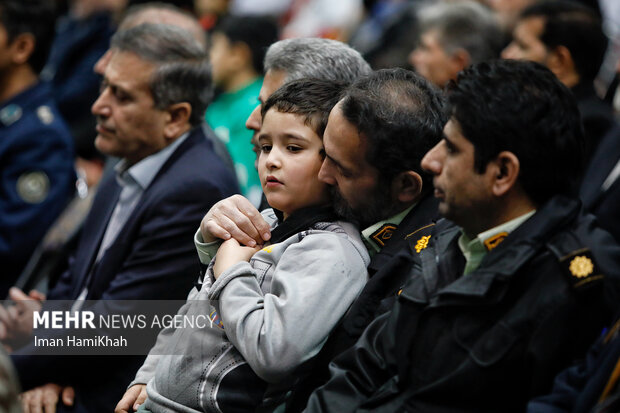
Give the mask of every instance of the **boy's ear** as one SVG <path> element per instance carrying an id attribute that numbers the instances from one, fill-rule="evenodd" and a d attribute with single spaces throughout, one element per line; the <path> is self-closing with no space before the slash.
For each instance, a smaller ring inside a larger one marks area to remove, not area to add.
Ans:
<path id="1" fill-rule="evenodd" d="M 36 42 L 34 36 L 30 33 L 21 33 L 14 38 L 9 47 L 12 57 L 12 62 L 19 65 L 27 63 L 34 50 Z"/>
<path id="2" fill-rule="evenodd" d="M 189 119 L 192 112 L 191 104 L 187 102 L 174 103 L 167 108 L 168 115 L 164 129 L 164 135 L 166 139 L 173 139 L 178 137 L 183 133 L 187 131 L 189 123 Z"/>
<path id="3" fill-rule="evenodd" d="M 392 180 L 392 197 L 394 200 L 403 204 L 413 204 L 422 192 L 422 179 L 420 175 L 413 171 L 409 170 L 398 173 Z"/>

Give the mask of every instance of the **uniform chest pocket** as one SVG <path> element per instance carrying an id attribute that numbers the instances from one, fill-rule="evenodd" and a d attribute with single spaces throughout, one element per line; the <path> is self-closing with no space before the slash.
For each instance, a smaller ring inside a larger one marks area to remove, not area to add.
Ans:
<path id="1" fill-rule="evenodd" d="M 482 367 L 489 367 L 499 362 L 506 356 L 517 340 L 518 336 L 508 325 L 502 322 L 482 322 L 478 319 L 464 316 L 456 320 L 453 331 L 454 337 L 457 343 L 468 352 L 473 361 L 478 365 Z"/>

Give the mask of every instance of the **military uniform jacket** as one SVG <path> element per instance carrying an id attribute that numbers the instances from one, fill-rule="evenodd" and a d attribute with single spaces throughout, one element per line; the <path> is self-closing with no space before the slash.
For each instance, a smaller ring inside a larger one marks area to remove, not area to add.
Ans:
<path id="1" fill-rule="evenodd" d="M 376 319 L 364 333 L 354 348 L 341 355 L 331 366 L 332 379 L 311 396 L 306 412 L 333 411 L 511 412 L 523 411 L 528 398 L 549 391 L 555 374 L 577 356 L 581 356 L 612 316 L 617 303 L 620 265 L 620 249 L 608 233 L 596 227 L 593 216 L 581 216 L 579 202 L 556 196 L 485 256 L 477 270 L 462 276 L 464 260 L 456 242 L 461 230 L 445 220 L 438 223 L 425 244 L 416 243 L 418 267 L 404 289 L 392 311 Z"/>
<path id="2" fill-rule="evenodd" d="M 16 280 L 29 257 L 50 226 L 66 205 L 73 193 L 75 179 L 74 166 L 73 141 L 65 123 L 61 118 L 46 83 L 39 83 L 7 101 L 0 103 L 0 264 L 3 270 L 0 279 L 0 297 L 4 298 Z"/>

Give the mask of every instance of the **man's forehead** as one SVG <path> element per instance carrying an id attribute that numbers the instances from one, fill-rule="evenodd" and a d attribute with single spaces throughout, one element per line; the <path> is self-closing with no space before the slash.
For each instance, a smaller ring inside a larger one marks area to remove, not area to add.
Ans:
<path id="1" fill-rule="evenodd" d="M 132 52 L 116 49 L 112 49 L 112 55 L 105 71 L 104 77 L 109 81 L 113 80 L 127 82 L 131 82 L 135 81 L 139 83 L 147 81 L 155 67 L 155 64 L 144 59 Z"/>

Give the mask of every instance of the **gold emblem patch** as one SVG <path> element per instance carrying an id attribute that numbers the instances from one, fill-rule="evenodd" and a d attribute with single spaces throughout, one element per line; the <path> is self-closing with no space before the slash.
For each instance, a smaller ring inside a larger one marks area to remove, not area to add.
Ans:
<path id="1" fill-rule="evenodd" d="M 394 232 L 397 228 L 397 226 L 390 224 L 385 224 L 372 234 L 371 238 L 381 247 L 385 246 L 385 244 L 392 236 Z"/>
<path id="2" fill-rule="evenodd" d="M 583 278 L 588 276 L 593 273 L 594 267 L 593 263 L 589 257 L 585 256 L 577 256 L 572 259 L 569 265 L 569 270 L 572 275 L 578 278 Z"/>
<path id="3" fill-rule="evenodd" d="M 22 174 L 18 179 L 16 187 L 18 195 L 27 203 L 36 204 L 45 200 L 49 192 L 50 186 L 50 182 L 48 176 L 42 171 L 33 171 Z"/>
<path id="4" fill-rule="evenodd" d="M 271 253 L 273 249 L 273 246 L 267 246 L 262 249 L 262 251 L 269 253 Z"/>
<path id="5" fill-rule="evenodd" d="M 421 250 L 426 248 L 431 237 L 431 235 L 427 235 L 429 236 L 424 236 L 418 240 L 414 248 L 418 254 Z"/>
<path id="6" fill-rule="evenodd" d="M 490 251 L 494 249 L 508 236 L 508 232 L 501 232 L 489 238 L 484 241 L 484 244 L 488 251 Z"/>

